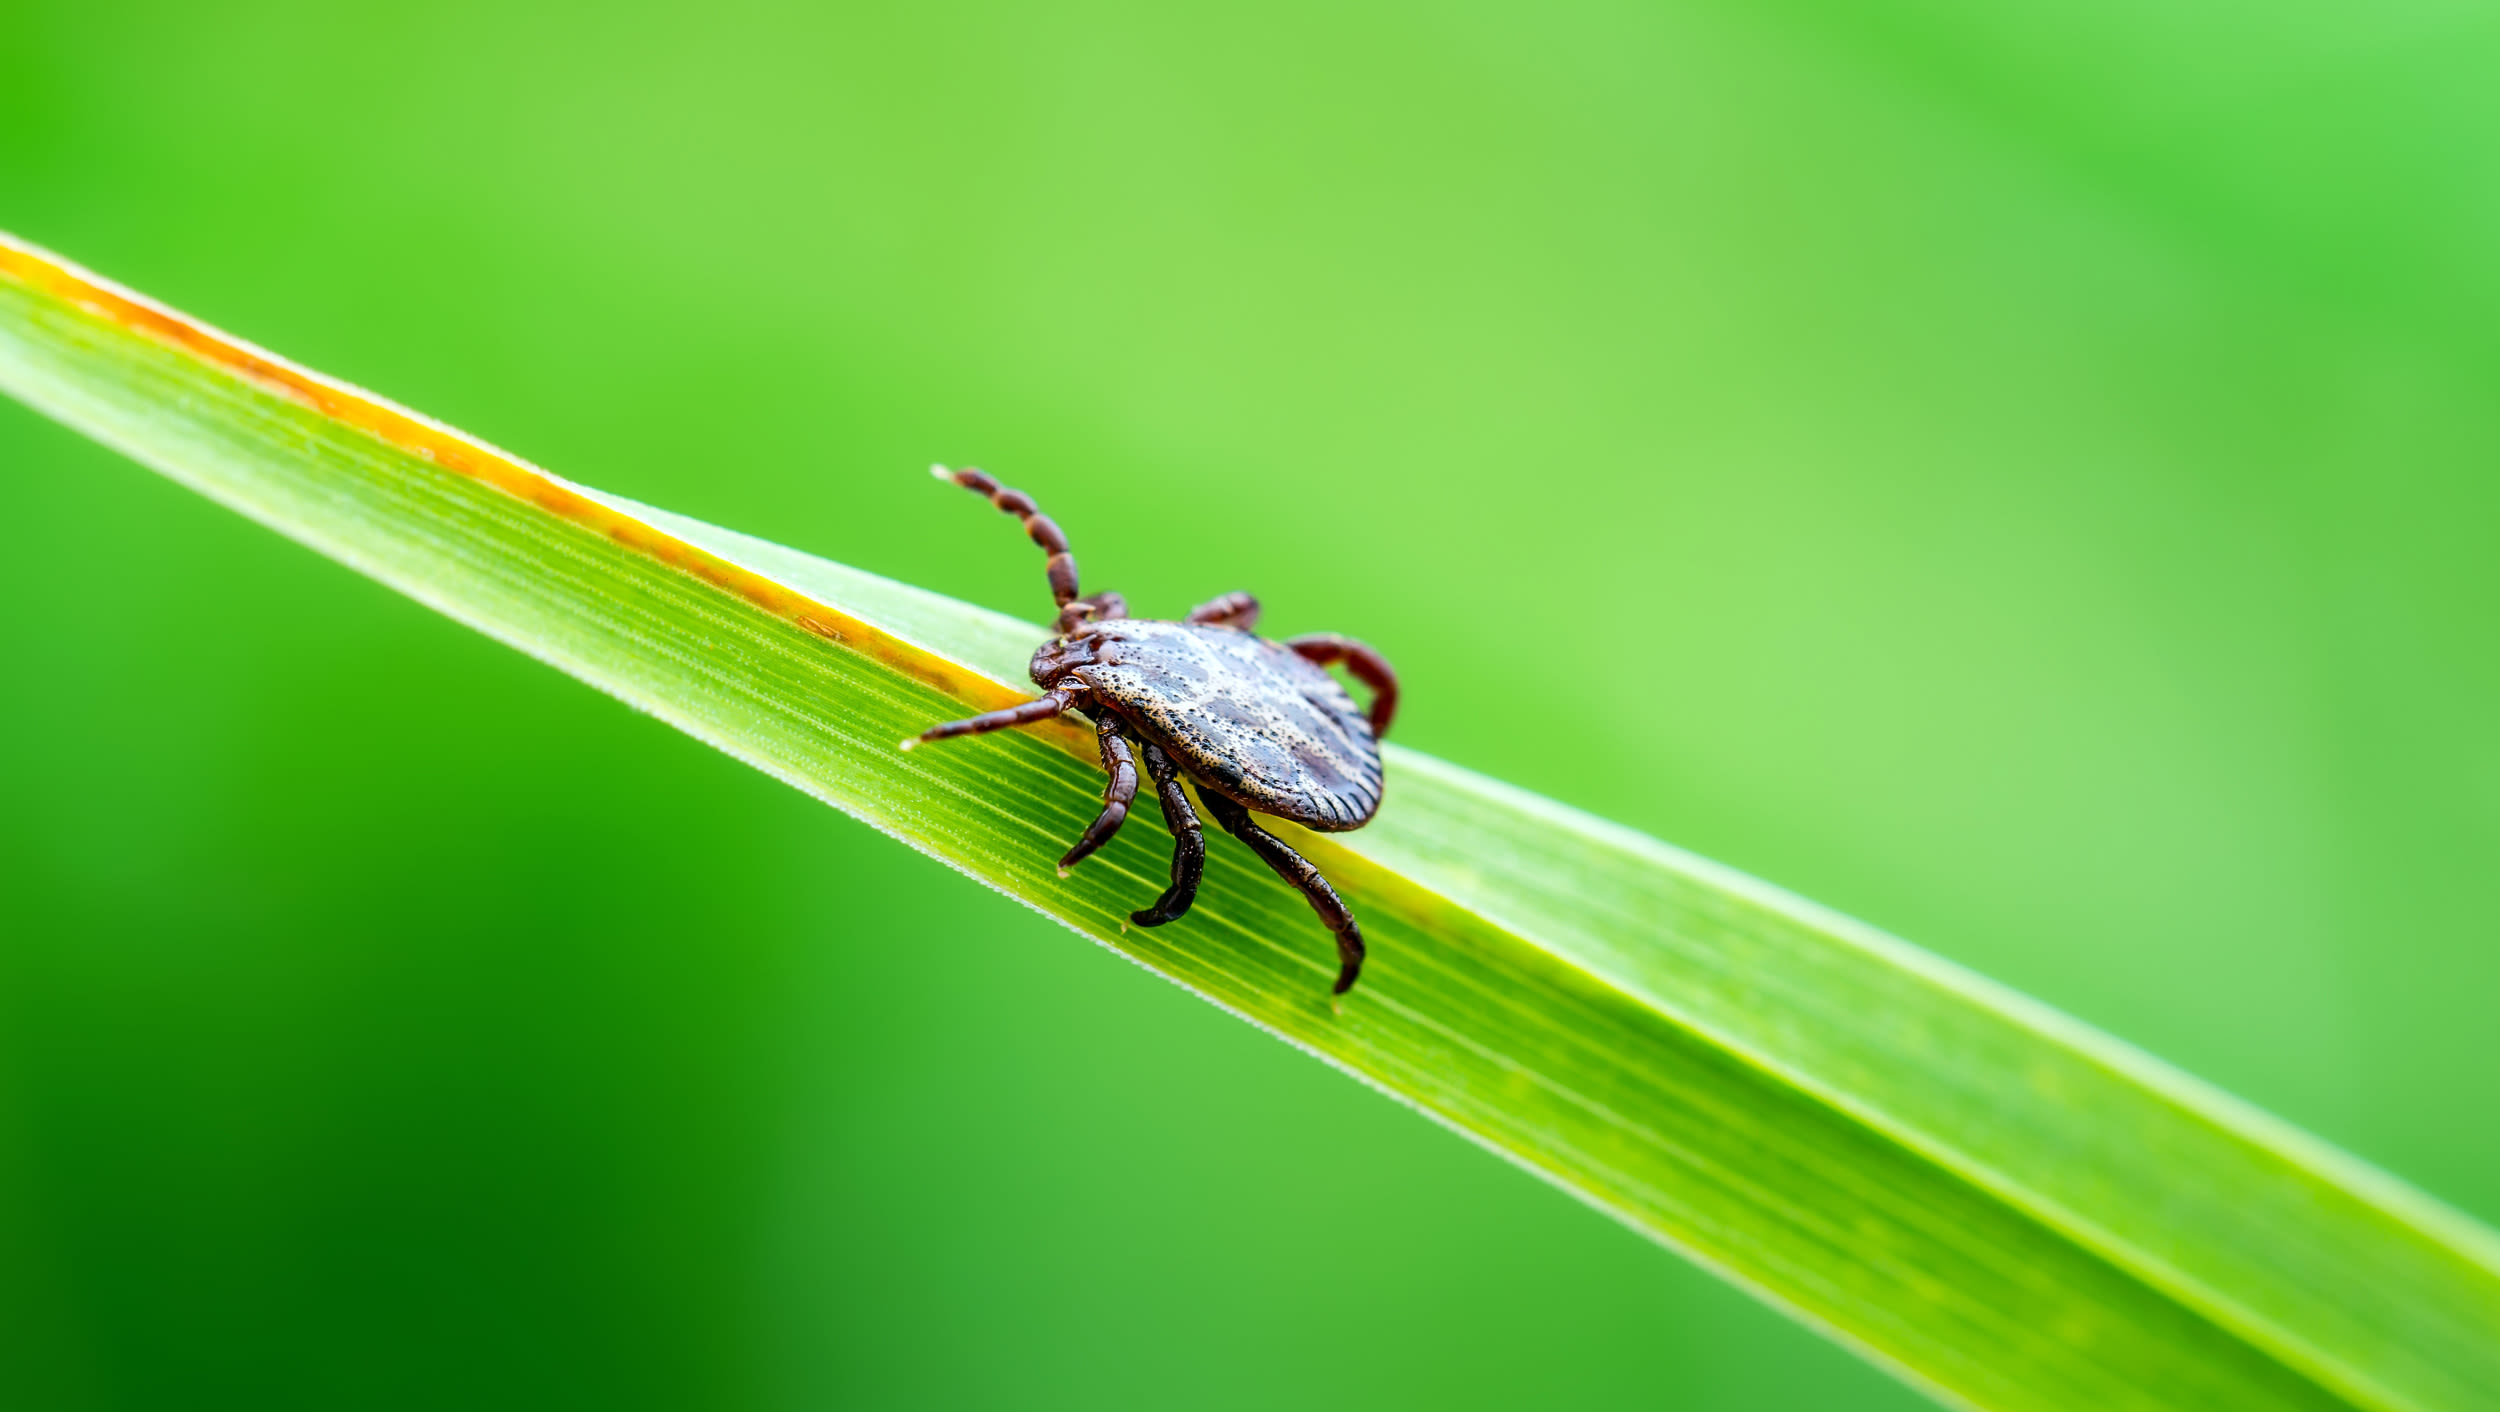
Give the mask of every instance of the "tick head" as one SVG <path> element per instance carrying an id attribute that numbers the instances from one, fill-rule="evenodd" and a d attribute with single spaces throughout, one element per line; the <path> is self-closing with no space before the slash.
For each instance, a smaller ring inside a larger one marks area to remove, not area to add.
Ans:
<path id="1" fill-rule="evenodd" d="M 1035 684 L 1047 690 L 1066 676 L 1072 669 L 1095 664 L 1097 644 L 1089 624 L 1069 636 L 1053 638 L 1037 649 L 1029 664 L 1029 673 Z"/>

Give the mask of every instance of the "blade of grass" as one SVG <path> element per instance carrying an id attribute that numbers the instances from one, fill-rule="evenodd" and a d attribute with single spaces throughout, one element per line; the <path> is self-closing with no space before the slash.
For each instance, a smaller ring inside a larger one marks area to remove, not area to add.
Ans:
<path id="1" fill-rule="evenodd" d="M 931 721 L 1016 699 L 1037 627 L 569 483 L 376 398 L 302 370 L 0 236 L 0 387 L 162 473 L 691 733 L 1054 918 L 1386 1092 L 1713 1270 L 1945 1400 L 1998 1408 L 2235 1407 L 2500 1408 L 2500 1239 L 2462 1215 L 2092 1030 L 1873 930 L 1640 835 L 1415 753 L 1392 749 L 1390 804 L 1369 830 L 1335 838 L 1292 832 L 1364 916 L 1375 954 L 1360 991 L 1332 1005 L 1330 961 L 1306 906 L 1235 849 L 1211 848 L 1202 902 L 1186 921 L 1154 932 L 1124 928 L 1125 911 L 1160 888 L 1166 862 L 1151 829 L 1132 829 L 1064 881 L 1053 859 L 1096 810 L 1100 779 L 1087 734 L 1067 724 L 902 754 L 895 743 Z"/>

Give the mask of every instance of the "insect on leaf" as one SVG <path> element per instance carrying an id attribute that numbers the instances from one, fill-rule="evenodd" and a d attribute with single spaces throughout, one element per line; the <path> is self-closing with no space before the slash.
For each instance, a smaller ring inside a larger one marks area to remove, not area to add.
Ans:
<path id="1" fill-rule="evenodd" d="M 715 745 L 1199 993 L 1703 1264 L 1945 1400 L 1994 1408 L 2500 1408 L 2500 1240 L 2467 1218 L 2120 1043 L 1892 938 L 1649 838 L 1407 750 L 1388 751 L 1389 803 L 1364 832 L 1329 837 L 1277 827 L 1328 873 L 1365 923 L 1373 959 L 1354 995 L 1330 1001 L 1331 957 L 1306 905 L 1235 847 L 1211 847 L 1198 909 L 1159 931 L 1121 926 L 1165 878 L 1160 832 L 1133 828 L 1063 880 L 1053 864 L 1097 809 L 1101 777 L 1090 734 L 1067 721 L 902 753 L 896 743 L 933 722 L 1018 701 L 1038 627 L 566 482 L 389 403 L 289 365 L 21 244 L 0 241 L 0 387 L 167 476 Z"/>

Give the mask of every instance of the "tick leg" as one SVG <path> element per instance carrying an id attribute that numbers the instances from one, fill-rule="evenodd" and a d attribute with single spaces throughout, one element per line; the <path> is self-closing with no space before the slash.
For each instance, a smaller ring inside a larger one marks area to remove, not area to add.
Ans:
<path id="1" fill-rule="evenodd" d="M 1137 926 L 1152 928 L 1182 917 L 1193 904 L 1202 876 L 1205 845 L 1201 826 L 1169 758 L 1152 741 L 1143 741 L 1140 746 L 1146 769 L 1154 781 L 1168 827 L 1174 839 L 1170 887 L 1151 908 L 1132 913 L 1130 919 Z"/>
<path id="2" fill-rule="evenodd" d="M 1078 597 L 1079 584 L 1077 567 L 1064 534 L 1023 492 L 1005 487 L 987 474 L 969 467 L 951 471 L 942 465 L 931 467 L 933 475 L 988 498 L 997 508 L 1020 519 L 1031 540 L 1046 553 L 1046 575 L 1057 607 L 1065 608 Z"/>
<path id="3" fill-rule="evenodd" d="M 1090 855 L 1115 834 L 1125 820 L 1138 787 L 1138 772 L 1127 740 L 1121 735 L 1121 719 L 1105 710 L 1097 722 L 1098 741 L 1109 778 L 1105 789 L 1103 810 L 1059 863 L 1062 872 Z"/>
<path id="4" fill-rule="evenodd" d="M 1360 926 L 1322 873 L 1292 848 L 1256 825 L 1245 807 L 1211 790 L 1201 788 L 1200 797 L 1218 823 L 1257 853 L 1283 880 L 1302 891 L 1320 918 L 1334 935 L 1342 965 L 1332 993 L 1343 995 L 1356 983 L 1366 954 Z"/>
<path id="5" fill-rule="evenodd" d="M 1248 593 L 1237 591 L 1222 595 L 1196 607 L 1188 615 L 1186 621 L 1192 624 L 1228 626 L 1248 631 L 1256 625 L 1261 609 L 1257 599 Z"/>
<path id="6" fill-rule="evenodd" d="M 1072 600 L 1062 608 L 1055 625 L 1056 634 L 1066 636 L 1083 623 L 1127 618 L 1127 609 L 1124 596 L 1115 591 L 1105 591 Z"/>
<path id="7" fill-rule="evenodd" d="M 1376 650 L 1357 640 L 1334 634 L 1318 634 L 1288 640 L 1285 645 L 1306 659 L 1324 667 L 1342 662 L 1351 673 L 1374 692 L 1369 716 L 1375 738 L 1384 738 L 1395 712 L 1398 699 L 1398 683 L 1393 669 Z"/>
<path id="8" fill-rule="evenodd" d="M 908 750 L 921 743 L 1030 724 L 1048 720 L 1072 708 L 1084 689 L 1082 684 L 1071 680 L 1061 683 L 1037 699 L 963 720 L 942 723 L 903 743 L 902 748 Z"/>

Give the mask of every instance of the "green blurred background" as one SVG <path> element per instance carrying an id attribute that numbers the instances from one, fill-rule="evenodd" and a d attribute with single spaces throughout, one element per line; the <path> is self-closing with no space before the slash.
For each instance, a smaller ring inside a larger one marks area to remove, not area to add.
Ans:
<path id="1" fill-rule="evenodd" d="M 976 461 L 1035 491 L 1071 530 L 1091 578 L 1155 612 L 1250 587 L 1281 631 L 1344 629 L 1384 645 L 1407 675 L 1406 742 L 1684 843 L 1881 924 L 2136 1041 L 2483 1216 L 2500 1219 L 2500 735 L 2500 17 L 2451 2 L 2041 5 L 1938 0 L 1170 7 L 7 3 L 0 7 L 0 227 L 590 483 L 1036 618 L 1047 609 L 1036 555 L 921 467 Z M 11 1407 L 1909 1407 L 1911 1393 L 1556 1192 L 996 896 L 9 403 L 0 406 L 0 782 L 0 1401 Z"/>

